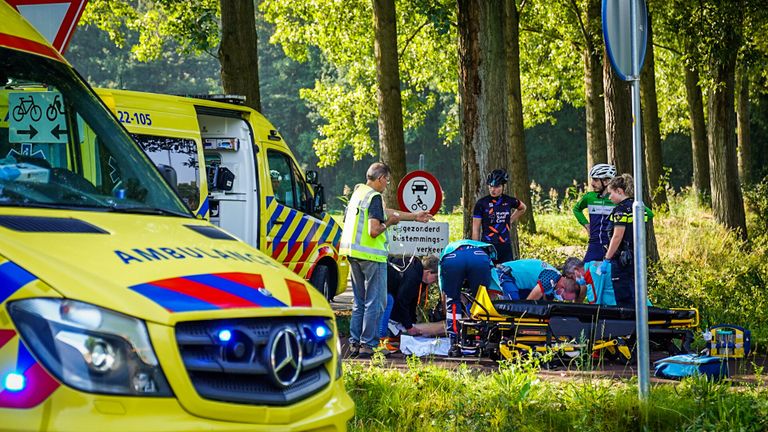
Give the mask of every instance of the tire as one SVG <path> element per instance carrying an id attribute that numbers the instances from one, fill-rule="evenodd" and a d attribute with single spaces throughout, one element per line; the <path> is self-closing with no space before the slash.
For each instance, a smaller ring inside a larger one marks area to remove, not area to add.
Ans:
<path id="1" fill-rule="evenodd" d="M 335 288 L 331 284 L 331 271 L 327 265 L 318 265 L 314 270 L 310 279 L 310 282 L 329 302 L 332 301 L 335 295 Z"/>
<path id="2" fill-rule="evenodd" d="M 42 115 L 42 110 L 39 106 L 35 105 L 34 104 L 31 108 L 30 112 L 30 116 L 33 121 L 38 121 L 41 119 Z"/>

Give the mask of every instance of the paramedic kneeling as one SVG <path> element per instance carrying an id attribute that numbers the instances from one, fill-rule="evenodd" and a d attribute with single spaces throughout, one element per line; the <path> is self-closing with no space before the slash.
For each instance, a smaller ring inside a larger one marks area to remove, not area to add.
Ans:
<path id="1" fill-rule="evenodd" d="M 392 257 L 388 259 L 387 282 L 387 306 L 384 313 L 380 330 L 380 338 L 386 338 L 389 329 L 395 337 L 403 332 L 413 336 L 421 334 L 420 328 L 414 326 L 416 319 L 416 307 L 423 293 L 428 295 L 429 286 L 437 282 L 438 272 L 438 258 L 434 255 L 428 255 L 420 259 L 414 256 L 409 259 L 403 259 Z"/>
<path id="2" fill-rule="evenodd" d="M 472 240 L 460 240 L 448 244 L 441 255 L 439 262 L 439 286 L 445 297 L 446 309 L 446 329 L 452 344 L 451 353 L 456 353 L 460 331 L 460 321 L 463 316 L 464 308 L 461 297 L 462 286 L 467 282 L 469 295 L 475 296 L 480 285 L 488 287 L 491 281 L 492 260 L 495 256 L 495 249 L 490 244 Z M 460 355 L 460 348 L 457 354 Z"/>
<path id="3" fill-rule="evenodd" d="M 579 286 L 571 279 L 562 277 L 559 271 L 547 263 L 537 259 L 522 259 L 524 260 L 509 261 L 497 265 L 494 272 L 499 279 L 494 281 L 500 286 L 505 298 L 513 300 L 538 300 L 543 298 L 547 300 L 572 301 L 576 300 L 579 294 Z"/>
<path id="4" fill-rule="evenodd" d="M 576 302 L 578 303 L 585 302 L 589 304 L 595 304 L 611 306 L 616 306 L 616 301 L 611 280 L 610 265 L 602 271 L 600 268 L 602 261 L 592 261 L 584 263 L 581 259 L 574 257 L 568 257 L 564 263 L 562 273 L 565 277 L 573 280 L 580 286 L 580 292 Z"/>

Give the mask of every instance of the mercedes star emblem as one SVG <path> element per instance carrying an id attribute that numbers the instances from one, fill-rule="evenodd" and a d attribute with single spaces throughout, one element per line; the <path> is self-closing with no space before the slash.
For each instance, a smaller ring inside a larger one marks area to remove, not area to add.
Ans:
<path id="1" fill-rule="evenodd" d="M 276 333 L 271 343 L 270 358 L 270 368 L 271 376 L 274 382 L 281 387 L 285 388 L 295 383 L 300 374 L 303 355 L 299 338 L 295 332 L 288 328 L 283 328 Z"/>

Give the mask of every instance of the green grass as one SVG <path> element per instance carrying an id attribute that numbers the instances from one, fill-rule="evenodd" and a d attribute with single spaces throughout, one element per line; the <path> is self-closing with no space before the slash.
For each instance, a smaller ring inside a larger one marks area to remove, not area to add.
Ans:
<path id="1" fill-rule="evenodd" d="M 356 403 L 356 415 L 350 424 L 352 431 L 564 431 L 568 430 L 591 431 L 648 430 L 652 431 L 721 430 L 762 431 L 768 427 L 768 391 L 764 385 L 751 386 L 734 391 L 725 384 L 712 383 L 701 379 L 689 379 L 677 385 L 654 385 L 647 403 L 641 403 L 637 396 L 637 387 L 634 380 L 622 381 L 578 378 L 568 381 L 540 380 L 536 363 L 502 364 L 497 372 L 487 373 L 474 371 L 465 366 L 447 369 L 410 358 L 407 370 L 384 369 L 377 366 L 375 360 L 370 367 L 359 364 L 345 365 L 346 386 Z"/>

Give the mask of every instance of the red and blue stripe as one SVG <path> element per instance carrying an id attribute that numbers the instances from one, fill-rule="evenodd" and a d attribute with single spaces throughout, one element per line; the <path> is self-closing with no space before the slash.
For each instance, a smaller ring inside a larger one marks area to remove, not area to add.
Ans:
<path id="1" fill-rule="evenodd" d="M 220 273 L 216 274 L 202 274 L 159 280 L 129 287 L 148 298 L 171 312 L 182 312 L 239 308 L 276 307 L 284 307 L 289 306 L 266 292 L 262 275 L 243 273 Z M 285 280 L 291 296 L 291 306 L 308 307 L 312 305 L 307 290 L 303 283 L 298 285 L 294 281 Z"/>
<path id="2" fill-rule="evenodd" d="M 5 389 L 0 389 L 0 407 L 5 408 L 12 408 L 25 409 L 35 407 L 47 399 L 60 385 L 34 358 L 22 341 L 19 341 L 15 372 L 23 375 L 25 380 L 25 385 L 23 389 L 19 391 L 13 391 Z M 0 349 L 17 335 L 13 330 L 0 329 Z"/>

